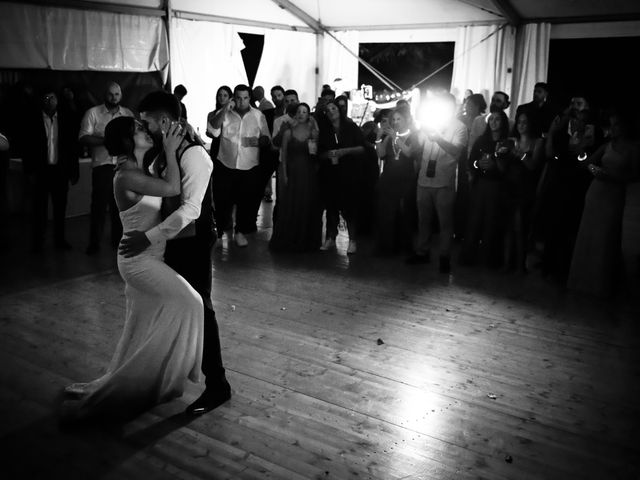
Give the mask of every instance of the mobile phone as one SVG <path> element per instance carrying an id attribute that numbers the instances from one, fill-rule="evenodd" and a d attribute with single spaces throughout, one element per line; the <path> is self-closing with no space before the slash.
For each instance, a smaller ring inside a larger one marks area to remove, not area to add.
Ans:
<path id="1" fill-rule="evenodd" d="M 436 167 L 437 160 L 430 159 L 428 162 L 426 172 L 426 177 L 432 178 L 435 177 Z"/>

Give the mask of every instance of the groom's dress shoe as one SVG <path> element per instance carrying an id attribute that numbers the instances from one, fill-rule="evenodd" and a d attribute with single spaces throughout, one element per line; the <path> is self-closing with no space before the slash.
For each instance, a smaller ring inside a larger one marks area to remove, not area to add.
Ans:
<path id="1" fill-rule="evenodd" d="M 230 385 L 226 381 L 220 388 L 207 387 L 198 399 L 186 408 L 185 413 L 190 416 L 198 416 L 207 413 L 221 405 L 231 398 L 231 392 Z"/>

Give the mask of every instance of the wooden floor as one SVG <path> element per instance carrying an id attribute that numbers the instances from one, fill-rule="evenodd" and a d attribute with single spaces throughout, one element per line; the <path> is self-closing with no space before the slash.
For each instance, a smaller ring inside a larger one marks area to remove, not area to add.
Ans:
<path id="1" fill-rule="evenodd" d="M 114 250 L 105 249 L 96 258 L 84 255 L 88 222 L 85 216 L 68 221 L 74 251 L 28 255 L 27 227 L 17 222 L 2 255 L 0 293 L 0 474 L 7 479 L 420 479 L 598 479 L 640 479 L 640 311 L 636 286 L 610 304 L 571 296 L 533 273 L 525 277 L 455 267 L 453 276 L 439 276 L 434 265 L 406 267 L 401 257 L 381 259 L 368 256 L 366 241 L 357 256 L 345 256 L 345 237 L 340 237 L 338 252 L 307 255 L 274 255 L 267 250 L 269 205 L 264 206 L 262 227 L 245 250 L 226 244 L 214 253 L 214 302 L 220 326 L 224 358 L 233 392 L 231 402 L 193 421 L 181 415 L 186 405 L 197 397 L 203 386 L 191 384 L 183 398 L 160 406 L 125 425 L 71 432 L 59 431 L 54 411 L 55 398 L 64 384 L 95 378 L 104 370 L 118 338 L 124 318 L 123 284 L 115 268 Z"/>

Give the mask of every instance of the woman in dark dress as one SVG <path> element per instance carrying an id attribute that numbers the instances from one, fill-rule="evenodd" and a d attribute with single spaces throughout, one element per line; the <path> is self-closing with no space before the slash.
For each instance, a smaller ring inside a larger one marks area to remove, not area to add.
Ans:
<path id="1" fill-rule="evenodd" d="M 638 177 L 639 145 L 631 139 L 630 132 L 631 123 L 623 114 L 613 113 L 609 117 L 610 141 L 601 146 L 594 154 L 587 158 L 588 169 L 593 179 L 586 193 L 584 207 L 572 259 L 568 281 L 568 289 L 605 298 L 612 297 L 622 274 L 622 224 L 626 195 L 626 183 Z"/>
<path id="2" fill-rule="evenodd" d="M 550 126 L 545 146 L 547 162 L 540 187 L 538 216 L 544 247 L 542 259 L 542 274 L 564 285 L 567 281 L 576 238 L 584 205 L 585 194 L 592 180 L 592 176 L 587 169 L 583 160 L 594 152 L 602 143 L 602 135 L 587 101 L 580 93 L 572 97 L 570 107 L 554 119 Z"/>
<path id="3" fill-rule="evenodd" d="M 310 107 L 305 103 L 300 103 L 296 110 L 295 120 L 290 128 L 283 135 L 281 159 L 277 197 L 278 201 L 278 214 L 276 218 L 270 243 L 270 248 L 275 251 L 298 252 L 305 252 L 318 250 L 320 246 L 322 227 L 318 195 L 318 165 L 316 156 L 318 133 L 314 122 L 310 122 Z"/>
<path id="4" fill-rule="evenodd" d="M 379 157 L 383 163 L 383 170 L 378 183 L 377 193 L 376 254 L 388 254 L 397 251 L 398 247 L 412 253 L 412 236 L 414 229 L 415 217 L 414 213 L 416 182 L 416 164 L 419 160 L 415 155 L 420 153 L 420 146 L 417 134 L 410 129 L 411 121 L 410 114 L 407 109 L 397 109 L 391 115 L 390 124 L 378 129 L 376 141 L 376 148 Z"/>
<path id="5" fill-rule="evenodd" d="M 356 254 L 357 221 L 360 198 L 360 185 L 362 181 L 362 158 L 365 152 L 365 143 L 364 136 L 360 128 L 351 120 L 344 116 L 335 101 L 328 101 L 325 105 L 325 117 L 319 122 L 320 132 L 319 138 L 320 178 L 321 197 L 326 216 L 326 227 L 325 240 L 320 250 L 335 249 L 336 245 L 335 240 L 338 233 L 338 227 L 340 215 L 345 220 L 349 237 L 349 243 L 347 254 Z"/>
<path id="6" fill-rule="evenodd" d="M 504 155 L 510 151 L 508 144 L 509 121 L 504 111 L 490 113 L 485 132 L 477 139 L 472 147 L 468 160 L 468 168 L 472 175 L 470 197 L 471 201 L 467 228 L 462 247 L 460 260 L 462 264 L 474 264 L 479 260 L 484 264 L 491 267 L 498 267 L 502 261 L 502 250 L 501 245 L 505 208 L 505 185 L 503 175 L 498 165 Z"/>
<path id="7" fill-rule="evenodd" d="M 526 273 L 525 263 L 528 239 L 531 227 L 531 215 L 542 165 L 544 161 L 544 140 L 536 133 L 538 130 L 530 113 L 523 111 L 517 117 L 514 132 L 514 137 L 510 139 L 509 145 L 510 151 L 501 157 L 498 167 L 502 174 L 505 182 L 506 200 L 504 267 L 508 270 L 516 270 L 520 273 Z"/>

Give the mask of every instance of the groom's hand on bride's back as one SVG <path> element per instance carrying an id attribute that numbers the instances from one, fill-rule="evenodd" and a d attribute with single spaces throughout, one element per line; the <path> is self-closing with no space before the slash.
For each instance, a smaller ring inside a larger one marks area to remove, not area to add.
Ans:
<path id="1" fill-rule="evenodd" d="M 144 232 L 133 230 L 135 231 L 125 232 L 121 240 L 119 247 L 119 252 L 123 257 L 128 258 L 136 256 L 146 249 L 151 244 Z"/>

